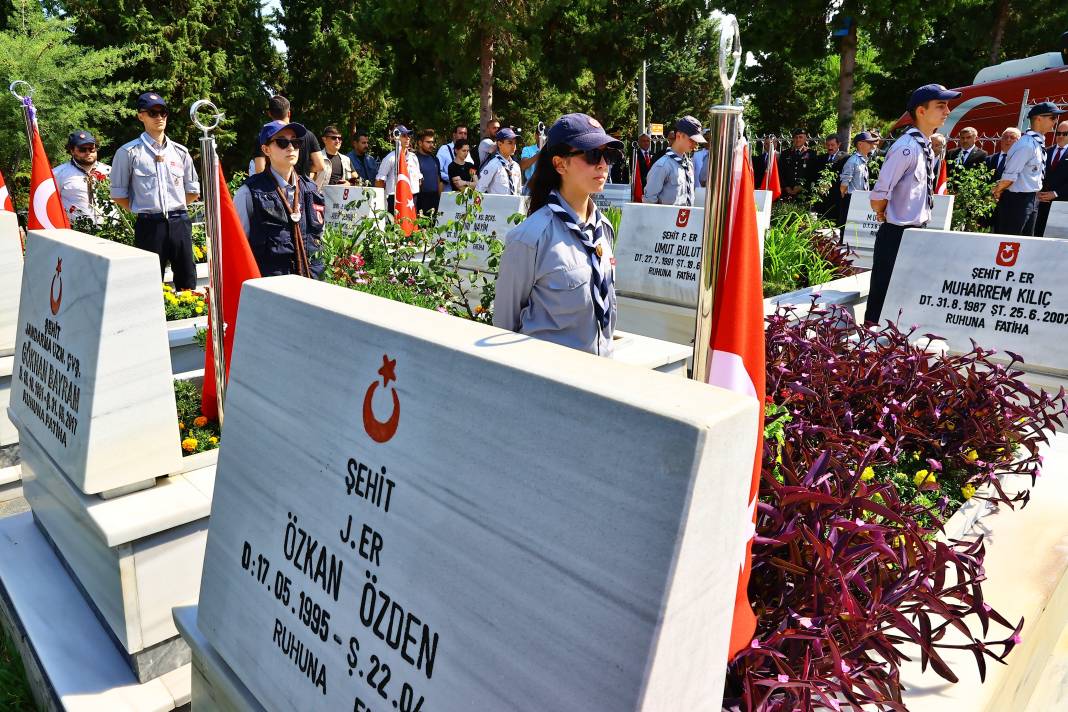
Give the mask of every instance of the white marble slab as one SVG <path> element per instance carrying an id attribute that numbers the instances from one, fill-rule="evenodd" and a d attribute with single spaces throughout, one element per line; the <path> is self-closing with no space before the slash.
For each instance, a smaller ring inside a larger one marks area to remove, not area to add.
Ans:
<path id="1" fill-rule="evenodd" d="M 171 607 L 197 599 L 211 497 L 184 476 L 166 477 L 155 487 L 108 500 L 83 494 L 62 474 L 32 435 L 25 436 L 21 443 L 24 494 L 34 513 L 119 643 L 132 655 L 178 635 L 169 616 Z"/>
<path id="2" fill-rule="evenodd" d="M 734 590 L 742 549 L 757 402 L 704 384 L 643 370 L 486 326 L 300 278 L 282 277 L 246 282 L 227 402 L 226 445 L 220 456 L 198 623 L 208 641 L 267 710 L 352 709 L 357 696 L 373 708 L 388 708 L 412 687 L 430 710 L 581 709 L 718 710 Z M 366 609 L 401 610 L 411 642 L 384 643 L 360 618 L 361 597 Z M 328 631 L 313 632 L 296 614 L 304 599 L 330 613 Z M 318 658 L 310 679 L 287 656 L 298 642 Z M 294 367 L 313 337 L 323 366 L 313 374 Z M 378 660 L 393 670 L 383 698 L 367 684 Z M 308 540 L 297 553 L 302 531 L 317 540 L 309 577 L 302 570 Z M 266 323 L 292 324 L 291 340 L 272 339 Z M 319 555 L 334 574 L 313 574 Z M 367 479 L 372 470 L 378 478 L 370 500 Z"/>
<path id="3" fill-rule="evenodd" d="M 196 282 L 196 290 L 202 290 L 210 284 L 210 272 L 207 262 L 201 262 L 195 264 Z M 162 282 L 173 283 L 173 273 L 168 265 L 164 273 Z"/>
<path id="4" fill-rule="evenodd" d="M 857 191 L 852 194 L 844 232 L 845 241 L 858 254 L 853 264 L 860 268 L 870 269 L 875 237 L 880 225 L 870 205 L 870 191 Z M 954 195 L 935 195 L 932 216 L 927 225 L 928 229 L 951 230 Z"/>
<path id="5" fill-rule="evenodd" d="M 67 712 L 166 712 L 189 703 L 191 668 L 188 664 L 164 676 L 139 685 L 122 656 L 87 604 L 77 587 L 33 522 L 30 512 L 0 519 L 0 580 L 6 597 L 27 637 L 42 672 L 59 702 Z"/>
<path id="6" fill-rule="evenodd" d="M 197 606 L 175 607 L 173 614 L 176 625 L 192 652 L 193 660 L 192 704 L 196 711 L 209 710 L 216 712 L 264 712 L 264 708 L 207 641 L 197 624 Z"/>
<path id="7" fill-rule="evenodd" d="M 952 351 L 969 351 L 972 338 L 981 346 L 1021 354 L 1029 366 L 1061 371 L 1068 370 L 1068 290 L 1062 280 L 1068 271 L 1068 240 L 911 229 L 904 234 L 882 312 L 882 318 L 894 320 L 905 326 L 918 325 L 918 333 L 930 332 L 944 338 Z"/>
<path id="8" fill-rule="evenodd" d="M 322 192 L 326 200 L 325 225 L 338 227 L 345 231 L 352 231 L 360 220 L 386 208 L 386 199 L 384 189 L 373 187 L 354 187 L 334 185 L 322 187 Z"/>
<path id="9" fill-rule="evenodd" d="M 438 216 L 439 225 L 451 221 L 456 221 L 458 228 L 495 238 L 503 243 L 507 232 L 514 227 L 508 220 L 515 213 L 525 213 L 526 197 L 489 194 L 480 194 L 480 211 L 475 219 L 466 225 L 462 225 L 463 213 L 463 206 L 457 204 L 458 193 L 453 191 L 441 193 Z M 485 242 L 475 242 L 467 247 L 465 256 L 459 261 L 462 268 L 484 271 L 488 269 L 489 248 Z"/>
<path id="10" fill-rule="evenodd" d="M 23 266 L 23 256 L 17 217 L 14 213 L 0 210 L 0 357 L 7 356 L 14 352 L 15 340 Z"/>
<path id="11" fill-rule="evenodd" d="M 687 361 L 692 355 L 692 348 L 667 341 L 617 330 L 614 335 L 612 360 L 634 366 L 682 376 L 686 377 Z"/>
<path id="12" fill-rule="evenodd" d="M 1043 232 L 1043 237 L 1068 238 L 1068 202 L 1062 201 L 1055 201 L 1051 203 L 1046 225 Z"/>
<path id="13" fill-rule="evenodd" d="M 621 208 L 627 203 L 631 202 L 631 188 L 630 184 L 605 184 L 603 192 L 592 194 L 592 198 L 599 209 L 603 210 L 608 207 L 616 207 Z"/>
<path id="14" fill-rule="evenodd" d="M 695 307 L 697 298 L 704 209 L 646 204 L 629 203 L 624 206 L 615 249 L 616 259 L 616 290 L 619 295 L 649 300 L 673 305 Z"/>
<path id="15" fill-rule="evenodd" d="M 180 470 L 181 458 L 166 329 L 159 284 L 158 260 L 149 252 L 68 230 L 30 231 L 20 307 L 18 340 L 11 395 L 11 412 L 19 417 L 23 430 L 34 434 L 67 475 L 87 494 L 110 490 Z"/>

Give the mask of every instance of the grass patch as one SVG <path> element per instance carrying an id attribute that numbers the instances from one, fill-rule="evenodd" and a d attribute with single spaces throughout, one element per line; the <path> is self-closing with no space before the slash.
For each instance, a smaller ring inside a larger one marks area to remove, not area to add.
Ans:
<path id="1" fill-rule="evenodd" d="M 14 644 L 8 636 L 6 631 L 0 629 L 0 710 L 7 712 L 36 712 L 37 708 L 33 700 L 25 674 L 21 658 Z"/>

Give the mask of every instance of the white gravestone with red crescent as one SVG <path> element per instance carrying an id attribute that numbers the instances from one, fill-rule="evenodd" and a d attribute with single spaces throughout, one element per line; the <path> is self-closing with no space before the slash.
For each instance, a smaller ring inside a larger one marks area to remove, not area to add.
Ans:
<path id="1" fill-rule="evenodd" d="M 669 304 L 692 307 L 696 306 L 703 226 L 703 209 L 630 203 L 624 206 L 616 248 L 616 291 L 622 296 L 639 298 Z"/>
<path id="2" fill-rule="evenodd" d="M 337 185 L 329 185 L 321 188 L 326 201 L 325 220 L 326 226 L 335 226 L 345 231 L 352 231 L 360 220 L 373 215 L 377 212 L 385 210 L 386 206 L 384 190 L 380 188 L 359 186 L 354 187 Z"/>
<path id="3" fill-rule="evenodd" d="M 871 193 L 867 191 L 856 191 L 852 195 L 847 216 L 844 235 L 846 243 L 857 253 L 853 265 L 859 268 L 870 269 L 872 265 L 872 258 L 876 235 L 880 226 L 870 205 Z M 935 195 L 932 216 L 927 225 L 927 229 L 947 231 L 951 229 L 954 195 Z"/>
<path id="4" fill-rule="evenodd" d="M 1068 289 L 1063 278 L 1068 271 L 1068 240 L 912 229 L 905 231 L 882 312 L 883 319 L 895 320 L 906 329 L 916 324 L 919 333 L 930 333 L 944 337 L 951 351 L 970 351 L 972 338 L 982 347 L 1019 353 L 1029 366 L 1057 370 L 1068 370 Z"/>
<path id="5" fill-rule="evenodd" d="M 438 221 L 440 225 L 455 220 L 458 230 L 464 230 L 495 238 L 503 243 L 506 235 L 514 226 L 508 219 L 516 213 L 525 215 L 527 198 L 523 196 L 480 194 L 476 199 L 480 209 L 474 219 L 465 224 L 463 222 L 465 207 L 457 202 L 459 194 L 453 191 L 442 193 L 439 204 Z M 488 269 L 489 248 L 486 242 L 475 242 L 468 245 L 465 257 L 461 261 L 459 266 L 465 269 L 484 271 Z"/>
<path id="6" fill-rule="evenodd" d="M 302 278 L 278 277 L 246 283 L 227 397 L 226 443 L 220 454 L 197 626 L 239 684 L 265 710 L 668 710 L 719 710 L 736 582 L 748 518 L 746 506 L 756 423 L 756 401 L 702 384 L 626 365 L 494 328 Z M 312 341 L 320 368 L 303 369 Z M 278 339 L 269 324 L 287 323 L 287 339 Z"/>
<path id="7" fill-rule="evenodd" d="M 10 410 L 24 431 L 32 434 L 62 471 L 83 493 L 92 494 L 127 486 L 179 471 L 182 462 L 157 256 L 149 252 L 70 230 L 30 231 L 20 299 Z"/>

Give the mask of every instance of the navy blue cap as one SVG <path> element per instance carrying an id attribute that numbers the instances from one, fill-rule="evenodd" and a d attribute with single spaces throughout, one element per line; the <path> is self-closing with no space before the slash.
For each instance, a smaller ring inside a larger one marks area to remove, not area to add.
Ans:
<path id="1" fill-rule="evenodd" d="M 864 131 L 859 133 L 855 136 L 853 140 L 853 144 L 855 145 L 861 142 L 870 142 L 875 143 L 879 141 L 879 138 L 870 132 Z"/>
<path id="2" fill-rule="evenodd" d="M 795 128 L 792 132 L 792 137 L 795 137 L 799 135 L 808 135 L 807 130 L 802 128 Z"/>
<path id="3" fill-rule="evenodd" d="M 395 128 L 396 131 L 400 133 L 400 135 L 410 136 L 413 133 L 411 129 L 409 129 L 403 125 L 397 125 Z"/>
<path id="4" fill-rule="evenodd" d="M 961 92 L 949 90 L 944 86 L 939 84 L 927 84 L 916 89 L 911 95 L 906 109 L 910 111 L 918 106 L 932 100 L 948 100 L 955 99 L 961 96 Z"/>
<path id="5" fill-rule="evenodd" d="M 511 127 L 503 127 L 497 130 L 494 140 L 496 141 L 513 140 L 518 138 L 517 134 Z"/>
<path id="6" fill-rule="evenodd" d="M 71 133 L 69 136 L 67 144 L 67 148 L 79 147 L 84 145 L 93 144 L 97 144 L 96 140 L 90 132 L 82 130 Z"/>
<path id="7" fill-rule="evenodd" d="M 1057 115 L 1068 113 L 1068 110 L 1060 109 L 1053 101 L 1046 101 L 1037 104 L 1030 109 L 1028 113 L 1028 117 L 1029 119 L 1048 114 Z"/>
<path id="8" fill-rule="evenodd" d="M 546 146 L 551 147 L 562 145 L 567 145 L 577 150 L 587 150 L 600 147 L 605 145 L 622 150 L 624 144 L 607 134 L 599 122 L 588 115 L 580 113 L 573 113 L 562 116 L 549 128 L 546 138 Z"/>
<path id="9" fill-rule="evenodd" d="M 675 129 L 683 133 L 696 142 L 702 144 L 707 142 L 703 135 L 702 125 L 694 117 L 687 115 L 678 120 Z"/>
<path id="10" fill-rule="evenodd" d="M 298 123 L 286 123 L 279 120 L 277 120 L 264 124 L 259 133 L 259 144 L 266 145 L 282 130 L 288 128 L 293 130 L 297 139 L 302 138 L 307 132 L 306 128 L 302 125 Z"/>
<path id="11" fill-rule="evenodd" d="M 155 106 L 162 106 L 163 108 L 167 108 L 166 102 L 160 94 L 153 92 L 147 92 L 139 95 L 137 102 L 137 110 L 140 111 L 146 110 Z"/>

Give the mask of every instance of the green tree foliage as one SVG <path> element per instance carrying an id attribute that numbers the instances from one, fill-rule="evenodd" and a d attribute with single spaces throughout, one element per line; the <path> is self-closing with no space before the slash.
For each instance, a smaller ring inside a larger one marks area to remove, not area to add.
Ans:
<path id="1" fill-rule="evenodd" d="M 723 102 L 723 92 L 718 73 L 719 39 L 719 21 L 708 15 L 689 25 L 681 43 L 661 46 L 659 54 L 649 62 L 647 72 L 648 115 L 651 122 L 670 124 L 682 116 L 690 114 L 707 124 L 708 108 Z M 739 78 L 745 73 L 739 69 Z"/>
<path id="2" fill-rule="evenodd" d="M 98 136 L 98 140 L 107 140 L 111 135 L 109 131 L 136 85 L 133 81 L 116 79 L 122 67 L 148 56 L 145 48 L 136 44 L 126 44 L 96 49 L 82 47 L 74 43 L 74 24 L 71 19 L 45 15 L 40 5 L 33 0 L 14 0 L 7 30 L 0 31 L 0 76 L 5 90 L 0 98 L 0 169 L 9 180 L 28 167 L 29 152 L 22 107 L 5 89 L 13 80 L 23 80 L 32 84 L 40 131 L 47 153 L 55 164 L 65 158 L 65 144 L 69 133 L 78 128 L 88 129 Z M 25 201 L 24 190 L 19 190 L 18 197 Z M 21 180 L 14 181 L 20 187 Z"/>
<path id="3" fill-rule="evenodd" d="M 189 122 L 188 109 L 195 100 L 208 97 L 228 116 L 217 136 L 225 165 L 232 169 L 247 165 L 255 133 L 264 121 L 269 88 L 280 83 L 282 71 L 281 58 L 271 42 L 270 32 L 262 15 L 259 0 L 180 0 L 163 4 L 154 0 L 62 0 L 62 7 L 75 22 L 77 41 L 91 47 L 103 48 L 114 44 L 120 38 L 150 47 L 153 55 L 128 64 L 118 78 L 136 82 L 138 90 L 154 90 L 163 94 L 172 109 L 167 133 L 196 151 L 200 132 Z M 127 139 L 139 133 L 139 125 L 133 120 L 136 91 L 129 91 L 117 101 L 127 119 L 111 128 L 113 134 Z"/>

